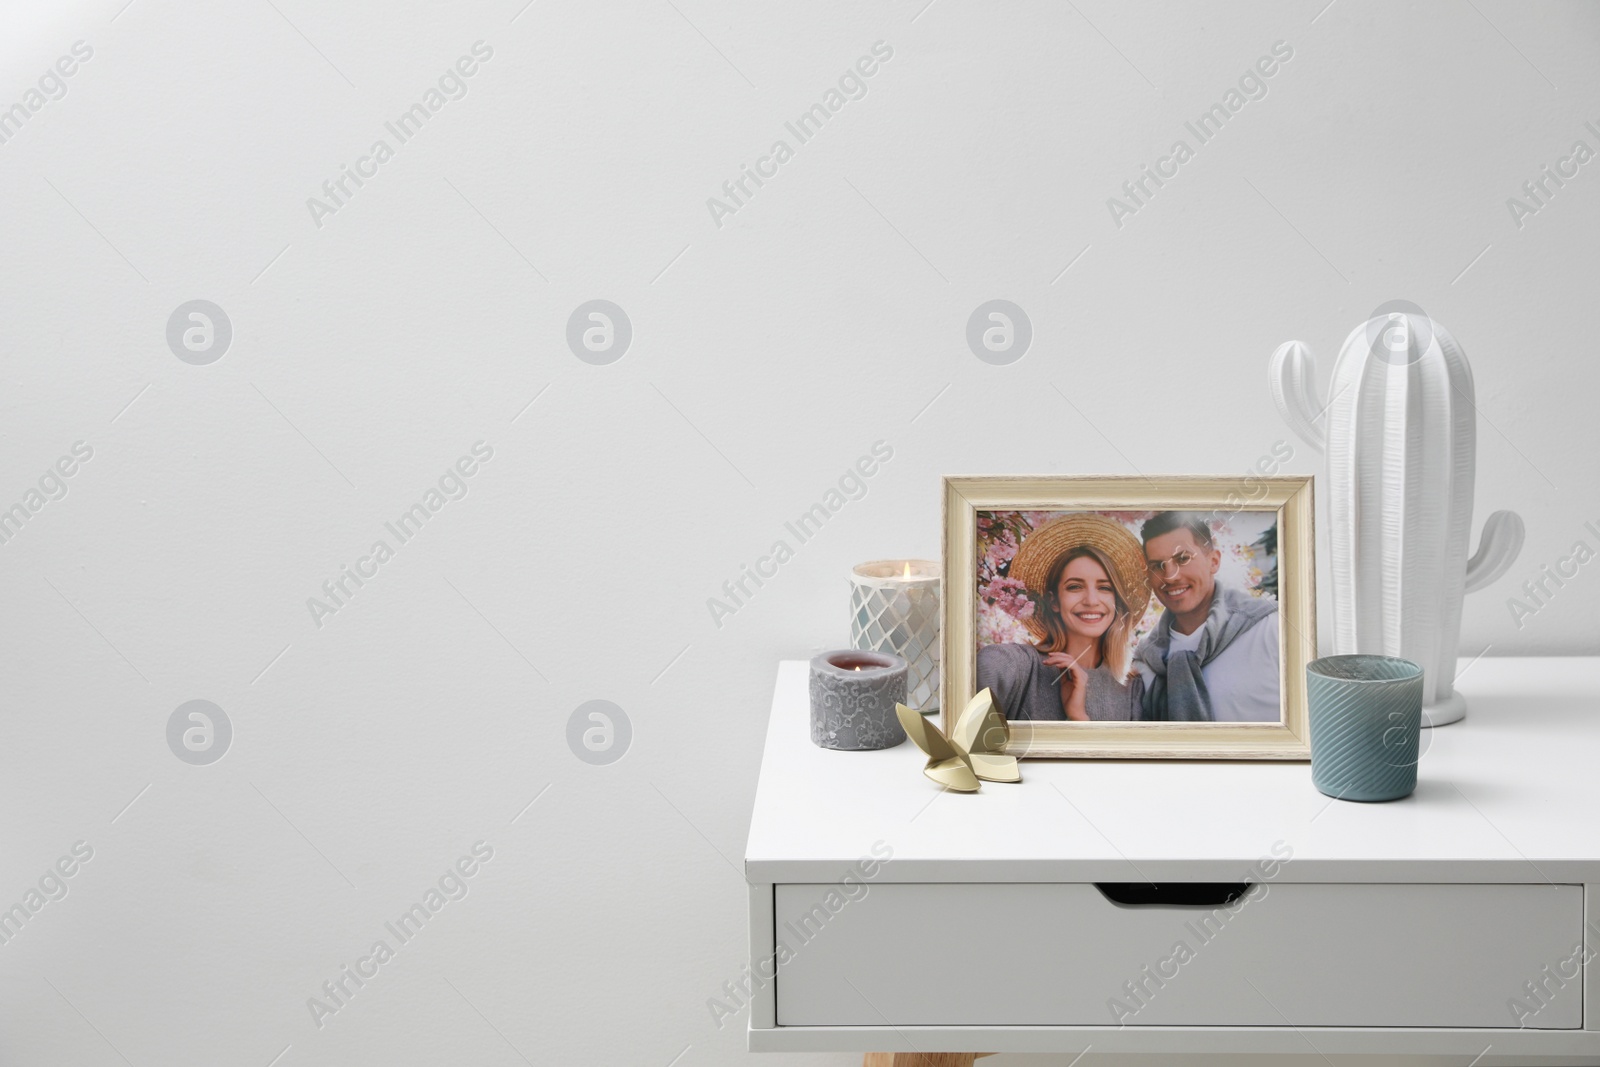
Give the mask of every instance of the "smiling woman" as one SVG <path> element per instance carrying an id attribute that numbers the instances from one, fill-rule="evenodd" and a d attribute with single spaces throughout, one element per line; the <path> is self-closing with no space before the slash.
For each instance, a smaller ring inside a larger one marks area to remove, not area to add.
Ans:
<path id="1" fill-rule="evenodd" d="M 1029 720 L 1138 721 L 1143 683 L 1129 674 L 1131 636 L 1151 597 L 1138 541 L 1127 528 L 1112 518 L 1091 513 L 1053 519 L 1026 534 L 999 581 L 1024 590 L 1023 598 L 1009 597 L 1032 641 L 994 643 L 978 649 L 977 687 L 991 689 L 1008 718 Z M 1001 554 L 1016 537 L 1001 540 Z M 989 513 L 990 529 L 994 529 L 994 513 Z"/>

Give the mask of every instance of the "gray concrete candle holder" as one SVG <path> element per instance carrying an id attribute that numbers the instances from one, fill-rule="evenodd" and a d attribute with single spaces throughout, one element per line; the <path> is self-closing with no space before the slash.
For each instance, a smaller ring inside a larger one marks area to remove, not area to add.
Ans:
<path id="1" fill-rule="evenodd" d="M 861 650 L 841 650 L 820 654 L 810 661 L 811 740 L 822 748 L 857 751 L 887 748 L 901 744 L 907 737 L 896 715 L 896 704 L 906 700 L 908 667 L 905 659 L 893 654 Z"/>

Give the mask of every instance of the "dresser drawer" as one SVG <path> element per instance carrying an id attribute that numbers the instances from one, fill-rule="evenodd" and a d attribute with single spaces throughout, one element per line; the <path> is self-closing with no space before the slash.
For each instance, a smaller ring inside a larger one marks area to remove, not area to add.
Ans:
<path id="1" fill-rule="evenodd" d="M 774 886 L 774 930 L 777 950 L 776 1019 L 779 1026 L 1018 1025 L 1460 1027 L 1575 1029 L 1582 1027 L 1583 894 L 1581 886 L 1512 884 L 1259 884 L 1229 905 L 1116 904 L 1092 884 L 873 884 L 851 901 L 829 885 L 785 884 Z"/>

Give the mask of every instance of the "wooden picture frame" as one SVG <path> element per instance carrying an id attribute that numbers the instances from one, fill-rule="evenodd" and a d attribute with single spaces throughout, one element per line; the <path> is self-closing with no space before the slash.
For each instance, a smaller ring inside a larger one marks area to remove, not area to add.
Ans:
<path id="1" fill-rule="evenodd" d="M 943 598 L 941 711 L 946 731 L 975 692 L 978 655 L 978 513 L 1055 512 L 1059 513 L 1172 511 L 1201 513 L 1216 527 L 1245 512 L 1275 512 L 1280 720 L 1276 722 L 1172 721 L 1028 721 L 1008 718 L 1010 737 L 1007 751 L 1020 757 L 1269 760 L 1309 760 L 1305 667 L 1316 656 L 1313 494 L 1310 476 L 1057 476 L 953 476 L 943 479 Z"/>

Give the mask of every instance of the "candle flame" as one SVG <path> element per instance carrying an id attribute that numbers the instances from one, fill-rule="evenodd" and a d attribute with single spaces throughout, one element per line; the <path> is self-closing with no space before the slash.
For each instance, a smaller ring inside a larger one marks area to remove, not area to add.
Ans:
<path id="1" fill-rule="evenodd" d="M 911 570 L 909 562 L 908 560 L 904 565 L 903 578 L 908 579 L 911 577 Z"/>

